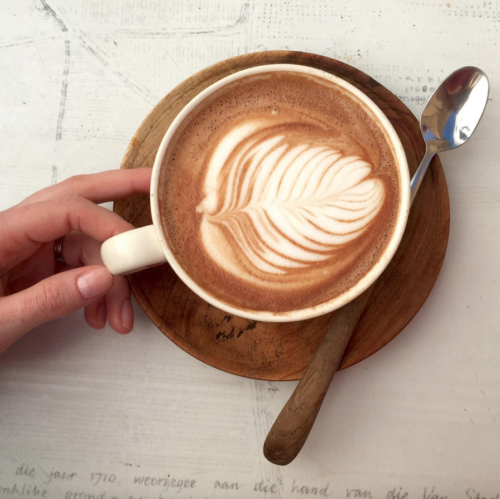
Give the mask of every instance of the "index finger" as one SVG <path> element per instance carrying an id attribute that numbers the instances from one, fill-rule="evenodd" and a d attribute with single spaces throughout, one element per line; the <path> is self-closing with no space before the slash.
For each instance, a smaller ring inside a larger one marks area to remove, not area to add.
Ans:
<path id="1" fill-rule="evenodd" d="M 50 200 L 73 194 L 83 197 L 97 204 L 123 199 L 138 194 L 142 194 L 149 193 L 150 187 L 152 168 L 138 168 L 136 169 L 129 169 L 111 170 L 94 174 L 87 174 L 74 176 L 55 185 L 44 189 L 30 196 L 23 201 L 21 205 L 31 204 L 35 202 Z"/>

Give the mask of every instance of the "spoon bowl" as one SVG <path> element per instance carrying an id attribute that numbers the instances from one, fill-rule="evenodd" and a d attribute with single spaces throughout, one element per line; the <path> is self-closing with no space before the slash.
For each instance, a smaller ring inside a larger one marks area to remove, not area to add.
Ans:
<path id="1" fill-rule="evenodd" d="M 452 73 L 437 89 L 430 98 L 421 115 L 420 122 L 422 134 L 428 146 L 437 147 L 437 152 L 456 148 L 464 144 L 474 131 L 481 118 L 487 102 L 489 90 L 488 79 L 483 71 L 474 67 L 464 67 Z"/>
<path id="2" fill-rule="evenodd" d="M 437 153 L 457 148 L 465 143 L 470 137 L 476 128 L 482 116 L 488 100 L 489 88 L 488 78 L 483 71 L 476 67 L 468 66 L 459 69 L 450 74 L 438 87 L 429 99 L 421 114 L 420 121 L 421 132 L 426 144 L 426 152 L 420 166 L 411 181 L 411 202 L 412 202 L 433 156 Z"/>

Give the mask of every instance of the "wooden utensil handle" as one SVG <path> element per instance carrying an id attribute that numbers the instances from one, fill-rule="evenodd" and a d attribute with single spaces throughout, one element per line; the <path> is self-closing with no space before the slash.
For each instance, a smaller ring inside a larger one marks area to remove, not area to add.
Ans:
<path id="1" fill-rule="evenodd" d="M 373 288 L 372 285 L 368 290 L 351 302 L 337 311 L 329 326 L 325 335 L 291 397 L 280 413 L 269 433 L 264 444 L 264 455 L 271 462 L 278 465 L 287 465 L 296 457 L 302 448 L 313 426 L 331 382 L 343 356 L 345 349 L 366 305 Z"/>

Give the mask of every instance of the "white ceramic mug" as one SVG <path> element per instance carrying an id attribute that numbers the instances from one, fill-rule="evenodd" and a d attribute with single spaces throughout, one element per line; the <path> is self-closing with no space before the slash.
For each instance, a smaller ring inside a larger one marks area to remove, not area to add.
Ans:
<path id="1" fill-rule="evenodd" d="M 285 64 L 259 66 L 240 71 L 218 81 L 201 92 L 187 104 L 174 120 L 167 131 L 158 150 L 153 167 L 150 196 L 153 225 L 140 228 L 118 235 L 104 242 L 101 249 L 102 260 L 107 268 L 116 275 L 133 273 L 157 264 L 168 262 L 176 273 L 188 287 L 205 300 L 216 307 L 238 316 L 256 320 L 275 322 L 285 322 L 302 320 L 318 316 L 340 308 L 357 297 L 375 281 L 387 266 L 399 246 L 406 224 L 410 206 L 410 178 L 404 149 L 392 125 L 380 109 L 362 92 L 343 80 L 323 71 L 305 66 Z M 171 139 L 179 126 L 192 110 L 215 91 L 228 84 L 244 77 L 270 71 L 291 72 L 299 72 L 322 77 L 349 91 L 353 99 L 357 99 L 370 110 L 386 132 L 394 149 L 400 175 L 400 207 L 396 224 L 391 240 L 378 261 L 362 279 L 344 293 L 324 303 L 304 309 L 278 313 L 274 312 L 242 310 L 221 302 L 196 284 L 178 263 L 168 244 L 161 224 L 158 197 L 158 185 L 161 167 L 164 156 Z"/>

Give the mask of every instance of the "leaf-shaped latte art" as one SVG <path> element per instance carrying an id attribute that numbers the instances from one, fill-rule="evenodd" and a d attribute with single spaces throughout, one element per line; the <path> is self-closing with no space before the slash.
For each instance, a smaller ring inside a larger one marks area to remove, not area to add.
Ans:
<path id="1" fill-rule="evenodd" d="M 196 210 L 203 214 L 201 229 L 204 246 L 215 261 L 220 260 L 220 237 L 225 238 L 228 245 L 234 248 L 238 254 L 243 254 L 256 269 L 269 274 L 283 274 L 299 268 L 307 267 L 331 257 L 334 251 L 359 237 L 372 223 L 382 207 L 385 195 L 383 181 L 373 176 L 371 165 L 357 156 L 345 156 L 324 137 L 304 136 L 301 143 L 293 133 L 293 126 L 264 128 L 257 122 L 250 122 L 235 128 L 218 144 L 210 160 L 204 186 L 205 197 Z"/>

